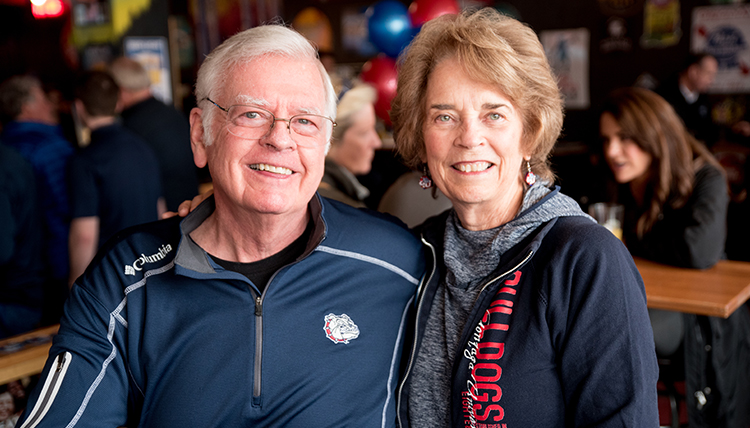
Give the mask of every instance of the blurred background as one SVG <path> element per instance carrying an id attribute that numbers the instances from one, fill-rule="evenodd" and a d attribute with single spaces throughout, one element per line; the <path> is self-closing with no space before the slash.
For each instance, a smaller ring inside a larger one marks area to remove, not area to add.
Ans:
<path id="1" fill-rule="evenodd" d="M 379 91 L 376 110 L 383 147 L 377 150 L 371 173 L 358 179 L 371 191 L 367 206 L 376 207 L 387 187 L 406 170 L 394 159 L 387 112 L 396 89 L 396 58 L 424 22 L 437 16 L 469 8 L 493 7 L 528 24 L 541 38 L 566 98 L 566 114 L 563 134 L 555 150 L 553 164 L 564 191 L 586 206 L 591 200 L 599 157 L 598 106 L 613 88 L 638 85 L 653 89 L 680 71 L 689 53 L 709 52 L 719 60 L 719 70 L 708 92 L 716 134 L 708 144 L 726 169 L 732 190 L 730 217 L 743 215 L 746 195 L 745 161 L 749 148 L 748 137 L 731 129 L 738 121 L 747 120 L 750 88 L 750 5 L 742 1 L 720 0 L 436 0 L 432 1 L 261 0 L 0 0 L 0 81 L 14 74 L 31 73 L 39 76 L 63 113 L 71 97 L 72 81 L 79 72 L 101 66 L 121 54 L 135 58 L 150 71 L 155 96 L 186 114 L 196 104 L 191 90 L 201 59 L 224 39 L 242 29 L 279 19 L 300 31 L 318 45 L 322 58 L 340 89 L 355 77 L 370 83 Z"/>

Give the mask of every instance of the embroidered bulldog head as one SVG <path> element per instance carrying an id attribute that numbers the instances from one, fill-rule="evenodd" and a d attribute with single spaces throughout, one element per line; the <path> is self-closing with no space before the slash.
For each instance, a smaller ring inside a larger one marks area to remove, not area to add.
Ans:
<path id="1" fill-rule="evenodd" d="M 351 320 L 347 314 L 337 315 L 330 313 L 324 317 L 325 323 L 324 330 L 328 338 L 335 343 L 341 343 L 348 344 L 350 340 L 356 339 L 360 333 L 358 326 Z"/>

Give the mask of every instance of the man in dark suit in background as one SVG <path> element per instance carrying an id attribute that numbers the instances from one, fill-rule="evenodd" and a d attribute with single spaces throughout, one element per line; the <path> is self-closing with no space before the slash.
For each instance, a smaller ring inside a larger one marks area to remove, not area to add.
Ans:
<path id="1" fill-rule="evenodd" d="M 704 142 L 709 148 L 718 140 L 718 127 L 713 123 L 711 115 L 711 106 L 705 92 L 712 84 L 718 70 L 718 63 L 715 57 L 709 54 L 690 54 L 682 69 L 675 78 L 665 82 L 657 88 L 656 92 L 664 98 L 673 106 L 677 113 L 683 120 L 686 126 L 696 138 Z"/>
<path id="2" fill-rule="evenodd" d="M 127 57 L 120 57 L 111 64 L 110 70 L 112 75 L 120 88 L 121 115 L 124 126 L 139 135 L 151 146 L 159 161 L 162 177 L 162 187 L 168 210 L 175 212 L 182 201 L 191 199 L 198 194 L 198 177 L 192 154 L 190 142 L 190 127 L 188 121 L 180 112 L 156 99 L 152 96 L 150 79 L 148 73 L 140 63 Z"/>

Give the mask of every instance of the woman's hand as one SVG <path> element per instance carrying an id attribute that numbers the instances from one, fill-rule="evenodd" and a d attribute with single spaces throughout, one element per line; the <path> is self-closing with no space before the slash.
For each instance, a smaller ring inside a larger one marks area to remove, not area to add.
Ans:
<path id="1" fill-rule="evenodd" d="M 209 189 L 209 190 L 203 193 L 196 196 L 191 200 L 187 200 L 182 202 L 179 206 L 177 212 L 168 211 L 162 214 L 162 219 L 167 219 L 178 215 L 181 217 L 185 217 L 191 212 L 203 201 L 213 194 L 213 189 Z"/>

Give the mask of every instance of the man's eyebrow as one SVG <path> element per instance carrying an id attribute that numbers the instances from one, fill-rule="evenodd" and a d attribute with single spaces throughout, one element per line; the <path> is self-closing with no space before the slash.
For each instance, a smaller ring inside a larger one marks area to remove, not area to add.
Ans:
<path id="1" fill-rule="evenodd" d="M 248 95 L 241 94 L 236 96 L 237 102 L 243 105 L 269 106 L 269 102 L 265 99 L 253 97 Z"/>
<path id="2" fill-rule="evenodd" d="M 316 108 L 303 108 L 305 107 L 297 109 L 300 113 L 307 114 L 311 114 L 322 115 L 320 109 Z"/>
<path id="3" fill-rule="evenodd" d="M 262 98 L 258 98 L 247 95 L 241 94 L 235 97 L 237 103 L 243 105 L 252 105 L 262 107 L 267 107 L 271 104 L 266 100 Z M 321 114 L 319 108 L 313 108 L 301 107 L 296 109 L 297 114 Z"/>

